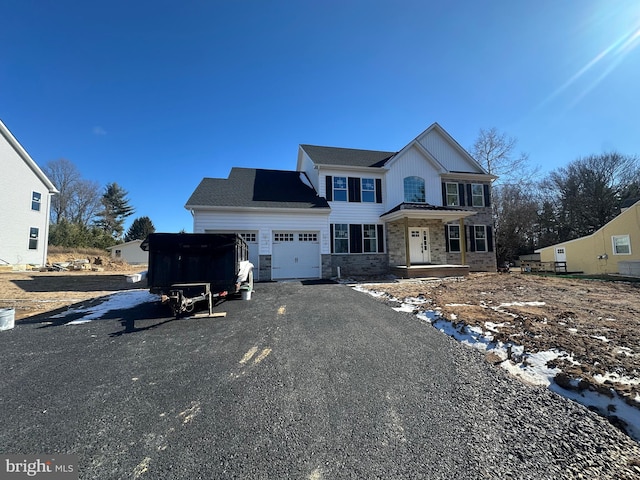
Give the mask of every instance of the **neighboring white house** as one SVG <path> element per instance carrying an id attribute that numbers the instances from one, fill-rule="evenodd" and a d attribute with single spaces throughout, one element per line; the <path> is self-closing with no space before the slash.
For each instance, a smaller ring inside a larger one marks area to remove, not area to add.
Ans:
<path id="1" fill-rule="evenodd" d="M 297 171 L 232 168 L 228 179 L 204 178 L 185 205 L 194 217 L 194 233 L 217 232 L 239 232 L 249 244 L 250 255 L 261 280 L 293 278 L 328 278 L 338 275 L 377 275 L 389 273 L 405 277 L 462 274 L 472 271 L 496 271 L 491 208 L 491 183 L 496 177 L 485 171 L 439 124 L 435 123 L 399 151 L 393 152 L 299 145 Z"/>
<path id="2" fill-rule="evenodd" d="M 142 240 L 134 240 L 132 241 L 112 246 L 107 248 L 110 252 L 111 259 L 124 261 L 131 265 L 148 264 L 148 252 L 141 249 Z"/>
<path id="3" fill-rule="evenodd" d="M 28 265 L 41 266 L 46 264 L 47 254 L 51 196 L 58 192 L 56 188 L 7 128 L 0 120 L 0 193 L 0 265 L 11 265 L 17 268 L 23 268 Z"/>

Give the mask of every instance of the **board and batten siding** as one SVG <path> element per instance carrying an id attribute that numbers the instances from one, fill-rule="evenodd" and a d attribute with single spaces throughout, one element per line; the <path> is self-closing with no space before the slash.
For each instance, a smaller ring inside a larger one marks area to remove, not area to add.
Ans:
<path id="1" fill-rule="evenodd" d="M 4 137 L 0 135 L 0 167 L 2 171 L 0 178 L 0 226 L 0 264 L 6 262 L 15 265 L 25 265 L 29 264 L 42 265 L 46 263 L 48 237 L 48 220 L 51 196 L 48 188 L 7 141 Z M 31 227 L 38 228 L 38 240 L 37 249 L 33 250 L 29 249 L 29 236 Z M 31 209 L 33 192 L 41 193 L 41 202 L 39 212 Z"/>
<path id="2" fill-rule="evenodd" d="M 195 210 L 193 233 L 205 233 L 206 231 L 227 232 L 258 231 L 259 255 L 272 255 L 273 231 L 306 232 L 319 232 L 321 254 L 330 254 L 329 221 L 328 212 L 324 214 L 310 213 L 306 210 L 296 213 L 274 213 L 262 211 L 257 213 L 236 211 L 222 212 L 205 212 Z"/>
<path id="3" fill-rule="evenodd" d="M 469 162 L 465 156 L 437 131 L 433 130 L 418 139 L 418 142 L 449 171 L 484 173 L 476 166 Z"/>
<path id="4" fill-rule="evenodd" d="M 442 189 L 440 175 L 432 163 L 416 148 L 411 148 L 401 154 L 402 156 L 397 158 L 389 168 L 386 177 L 386 211 L 404 202 L 404 178 L 414 176 L 423 178 L 425 182 L 425 192 L 426 202 L 432 205 L 442 205 Z"/>

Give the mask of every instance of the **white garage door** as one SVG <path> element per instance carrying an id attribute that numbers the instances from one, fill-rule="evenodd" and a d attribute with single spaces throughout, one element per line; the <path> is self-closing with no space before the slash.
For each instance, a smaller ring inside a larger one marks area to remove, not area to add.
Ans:
<path id="1" fill-rule="evenodd" d="M 272 259 L 272 279 L 300 278 L 321 278 L 320 265 L 320 246 L 317 232 L 273 232 Z"/>

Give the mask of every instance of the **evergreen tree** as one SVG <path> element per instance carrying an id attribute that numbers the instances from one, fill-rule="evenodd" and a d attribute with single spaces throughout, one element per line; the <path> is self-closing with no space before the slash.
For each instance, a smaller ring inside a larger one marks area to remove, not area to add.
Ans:
<path id="1" fill-rule="evenodd" d="M 115 182 L 107 185 L 101 200 L 102 205 L 102 209 L 97 215 L 99 219 L 96 223 L 96 226 L 106 232 L 113 238 L 117 240 L 121 239 L 124 231 L 124 226 L 125 219 L 134 213 L 134 208 L 130 205 L 127 196 L 129 193 Z"/>
<path id="2" fill-rule="evenodd" d="M 136 240 L 142 240 L 146 239 L 148 235 L 155 232 L 155 228 L 150 218 L 146 216 L 144 216 L 135 219 L 130 227 L 127 232 L 124 238 L 125 242 Z"/>

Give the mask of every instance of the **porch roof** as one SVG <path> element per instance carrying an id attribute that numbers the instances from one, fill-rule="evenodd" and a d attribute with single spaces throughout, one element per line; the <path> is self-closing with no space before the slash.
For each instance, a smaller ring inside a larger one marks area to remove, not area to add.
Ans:
<path id="1" fill-rule="evenodd" d="M 478 212 L 457 208 L 431 205 L 426 203 L 409 203 L 403 202 L 379 217 L 386 221 L 394 221 L 406 218 L 417 219 L 431 219 L 440 220 L 444 222 L 449 222 L 475 215 Z"/>

